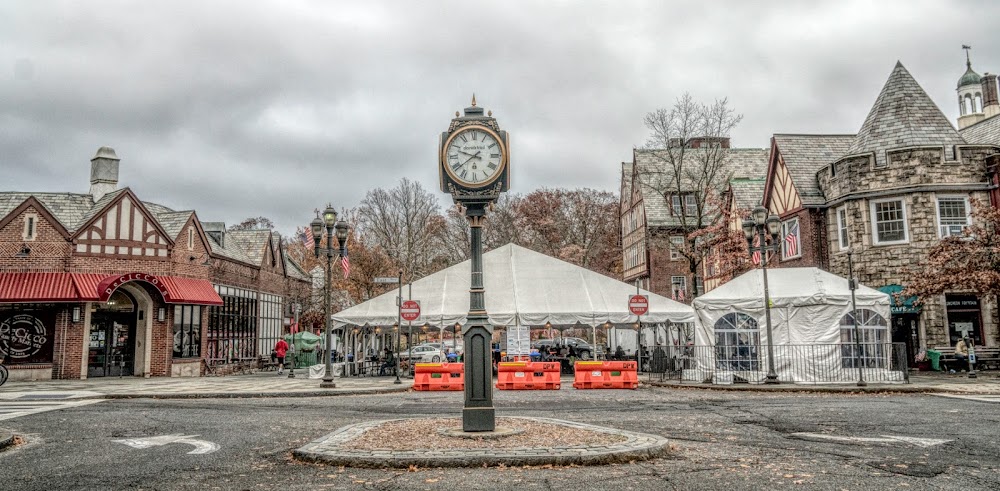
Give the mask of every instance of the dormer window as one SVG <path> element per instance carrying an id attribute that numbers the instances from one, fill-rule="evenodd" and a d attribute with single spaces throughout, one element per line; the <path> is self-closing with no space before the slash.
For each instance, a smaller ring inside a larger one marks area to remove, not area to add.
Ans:
<path id="1" fill-rule="evenodd" d="M 24 223 L 22 235 L 22 239 L 26 241 L 34 241 L 37 235 L 37 230 L 38 216 L 35 214 L 32 213 L 24 215 Z"/>

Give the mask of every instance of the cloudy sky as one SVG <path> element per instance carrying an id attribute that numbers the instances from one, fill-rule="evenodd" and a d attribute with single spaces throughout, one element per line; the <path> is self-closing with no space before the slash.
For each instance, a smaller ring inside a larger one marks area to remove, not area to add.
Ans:
<path id="1" fill-rule="evenodd" d="M 871 2 L 699 2 L 467 1 L 450 2 L 190 1 L 3 2 L 0 15 L 0 191 L 88 191 L 89 160 L 100 145 L 114 146 L 121 159 L 120 184 L 134 189 L 142 199 L 179 209 L 196 209 L 201 219 L 236 223 L 247 216 L 270 216 L 284 233 L 307 223 L 328 200 L 338 207 L 355 207 L 369 188 L 392 187 L 407 176 L 437 193 L 437 136 L 475 92 L 480 106 L 490 109 L 512 137 L 512 191 L 524 193 L 542 187 L 588 187 L 617 191 L 620 165 L 647 138 L 642 116 L 687 92 L 703 102 L 724 96 L 745 119 L 733 135 L 734 145 L 765 147 L 772 132 L 851 133 L 857 131 L 896 61 L 900 59 L 950 119 L 957 118 L 955 83 L 965 70 L 962 44 L 971 44 L 974 70 L 1000 72 L 1000 38 L 995 29 L 1000 3 L 927 1 Z"/>

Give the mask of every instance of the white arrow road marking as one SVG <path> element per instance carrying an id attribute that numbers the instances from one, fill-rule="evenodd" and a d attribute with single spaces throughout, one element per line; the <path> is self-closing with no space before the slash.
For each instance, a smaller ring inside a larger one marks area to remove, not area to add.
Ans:
<path id="1" fill-rule="evenodd" d="M 792 433 L 791 436 L 807 439 L 816 439 L 838 441 L 852 443 L 891 443 L 902 442 L 925 448 L 946 443 L 954 440 L 949 440 L 909 437 L 888 435 L 881 435 L 877 438 L 867 437 L 842 436 L 826 434 L 806 433 Z"/>
<path id="2" fill-rule="evenodd" d="M 153 437 L 112 440 L 114 442 L 124 444 L 134 448 L 141 449 L 150 448 L 154 446 L 160 446 L 172 443 L 183 443 L 192 445 L 196 448 L 186 454 L 206 454 L 215 452 L 220 448 L 218 444 L 208 441 L 195 439 L 198 435 L 178 435 L 165 435 Z"/>

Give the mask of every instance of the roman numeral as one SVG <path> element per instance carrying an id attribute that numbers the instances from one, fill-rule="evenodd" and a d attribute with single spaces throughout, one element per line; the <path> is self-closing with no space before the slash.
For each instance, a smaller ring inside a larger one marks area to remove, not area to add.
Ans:
<path id="1" fill-rule="evenodd" d="M 493 143 L 489 145 L 488 148 L 492 148 L 491 149 L 497 145 L 496 143 Z"/>
<path id="2" fill-rule="evenodd" d="M 490 156 L 492 158 L 499 158 L 500 156 L 500 154 L 498 153 L 491 153 Z"/>
<path id="3" fill-rule="evenodd" d="M 460 174 L 460 178 L 465 179 L 467 175 L 467 170 L 463 170 Z"/>
<path id="4" fill-rule="evenodd" d="M 483 136 L 483 137 L 482 141 L 485 142 L 488 135 L 484 133 Z"/>
<path id="5" fill-rule="evenodd" d="M 459 135 L 459 136 L 463 142 L 467 143 L 468 141 L 465 136 L 466 135 Z"/>
<path id="6" fill-rule="evenodd" d="M 461 163 L 456 162 L 451 166 L 454 171 L 457 171 L 462 166 Z"/>
<path id="7" fill-rule="evenodd" d="M 497 166 L 497 164 L 492 162 L 488 164 L 488 167 L 492 170 L 496 170 Z"/>

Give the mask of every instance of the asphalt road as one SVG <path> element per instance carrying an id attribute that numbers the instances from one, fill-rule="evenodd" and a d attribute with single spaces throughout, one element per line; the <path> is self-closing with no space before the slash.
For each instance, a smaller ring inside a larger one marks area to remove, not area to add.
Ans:
<path id="1" fill-rule="evenodd" d="M 0 426 L 26 436 L 26 443 L 0 453 L 0 489 L 24 490 L 89 489 L 471 489 L 492 490 L 573 489 L 646 490 L 675 489 L 765 489 L 801 487 L 811 489 L 1000 489 L 1000 403 L 917 395 L 770 394 L 679 389 L 642 389 L 635 391 L 567 391 L 495 392 L 498 414 L 552 417 L 663 435 L 676 442 L 673 458 L 602 467 L 368 470 L 299 463 L 290 457 L 290 450 L 346 424 L 368 420 L 447 414 L 459 416 L 463 393 L 414 393 L 316 398 L 264 399 L 115 400 L 13 417 L 0 422 Z M 138 449 L 116 441 L 164 435 L 181 435 L 218 444 L 219 450 L 204 454 L 187 454 L 200 448 L 183 442 Z"/>

